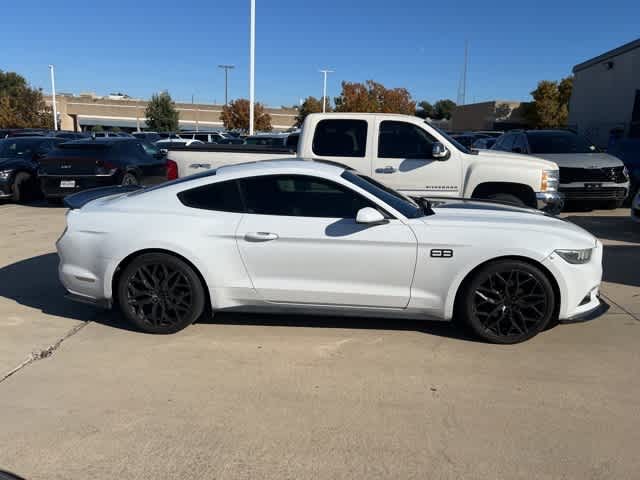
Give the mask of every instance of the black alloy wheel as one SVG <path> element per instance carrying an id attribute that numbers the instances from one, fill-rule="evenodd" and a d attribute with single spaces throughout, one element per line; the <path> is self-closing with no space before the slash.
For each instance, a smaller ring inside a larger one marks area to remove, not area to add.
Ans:
<path id="1" fill-rule="evenodd" d="M 537 267 L 521 261 L 500 261 L 488 265 L 480 270 L 469 283 L 464 294 L 466 321 L 474 332 L 486 341 L 505 344 L 519 343 L 533 337 L 548 325 L 554 313 L 556 302 L 553 288 L 548 278 Z"/>
<path id="2" fill-rule="evenodd" d="M 175 333 L 196 321 L 203 314 L 205 303 L 205 295 L 202 283 L 192 268 L 182 260 L 167 254 L 152 253 L 142 255 L 127 266 L 120 276 L 118 287 L 118 301 L 121 309 L 127 319 L 142 331 L 161 334 Z"/>
<path id="3" fill-rule="evenodd" d="M 128 185 L 138 185 L 139 183 L 138 179 L 137 178 L 134 174 L 130 173 L 125 173 L 122 178 L 121 183 L 121 185 L 125 186 Z"/>

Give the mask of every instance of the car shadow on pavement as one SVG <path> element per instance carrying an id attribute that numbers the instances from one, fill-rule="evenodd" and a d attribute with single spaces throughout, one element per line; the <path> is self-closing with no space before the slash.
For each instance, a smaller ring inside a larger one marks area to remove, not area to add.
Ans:
<path id="1" fill-rule="evenodd" d="M 622 241 L 632 243 L 640 244 L 640 224 L 636 223 L 628 216 L 568 216 L 565 219 L 585 229 L 600 239 L 605 240 Z"/>
<path id="2" fill-rule="evenodd" d="M 0 297 L 9 298 L 22 305 L 39 310 L 48 315 L 80 321 L 94 321 L 113 328 L 135 331 L 116 311 L 105 311 L 93 306 L 76 303 L 65 298 L 65 291 L 58 279 L 58 258 L 56 254 L 50 253 L 23 260 L 0 268 Z M 465 330 L 450 322 L 441 322 L 416 320 L 315 316 L 231 313 L 224 312 L 216 314 L 214 318 L 201 319 L 199 323 L 209 324 L 282 326 L 299 327 L 415 331 L 438 336 L 470 341 L 476 341 Z"/>
<path id="3" fill-rule="evenodd" d="M 58 255 L 50 253 L 19 261 L 0 268 L 0 297 L 9 298 L 22 305 L 39 310 L 46 314 L 69 319 L 83 321 L 93 320 L 96 316 L 96 309 L 90 306 L 75 303 L 68 300 L 64 297 L 66 292 L 58 279 L 57 269 L 58 265 Z"/>

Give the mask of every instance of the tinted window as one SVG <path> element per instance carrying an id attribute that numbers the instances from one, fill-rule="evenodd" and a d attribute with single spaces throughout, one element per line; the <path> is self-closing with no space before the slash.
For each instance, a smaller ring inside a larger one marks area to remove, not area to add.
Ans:
<path id="1" fill-rule="evenodd" d="M 288 148 L 292 149 L 296 149 L 298 145 L 300 135 L 298 134 L 292 134 L 287 137 L 287 138 L 285 142 L 285 146 Z"/>
<path id="2" fill-rule="evenodd" d="M 23 157 L 25 158 L 31 156 L 35 151 L 39 149 L 43 142 L 41 139 L 21 138 L 17 138 L 13 139 L 7 139 L 0 141 L 0 157 Z"/>
<path id="3" fill-rule="evenodd" d="M 193 137 L 197 140 L 204 141 L 202 142 L 207 142 L 209 141 L 209 137 L 208 134 L 197 134 Z"/>
<path id="4" fill-rule="evenodd" d="M 517 153 L 527 153 L 526 141 L 525 135 L 521 134 L 518 135 L 517 134 L 513 145 L 512 150 L 513 151 Z"/>
<path id="5" fill-rule="evenodd" d="M 515 135 L 511 134 L 507 134 L 503 139 L 502 144 L 501 142 L 500 150 L 507 151 L 511 151 L 513 147 L 515 140 Z"/>
<path id="6" fill-rule="evenodd" d="M 419 206 L 412 200 L 396 191 L 366 176 L 347 170 L 342 175 L 343 178 L 351 182 L 371 194 L 375 196 L 408 218 L 416 218 L 424 215 Z"/>
<path id="7" fill-rule="evenodd" d="M 313 141 L 313 151 L 316 155 L 332 157 L 365 157 L 367 134 L 367 122 L 363 120 L 322 120 L 317 125 Z"/>
<path id="8" fill-rule="evenodd" d="M 278 176 L 274 175 L 249 178 L 240 180 L 248 213 L 268 215 L 334 218 L 355 218 L 359 209 L 366 207 L 377 208 L 372 203 L 352 190 L 327 180 L 314 177 L 289 175 L 285 176 Z"/>
<path id="9" fill-rule="evenodd" d="M 232 212 L 243 212 L 244 210 L 241 198 L 236 180 L 216 183 L 181 192 L 178 197 L 183 204 L 189 207 L 208 210 Z"/>
<path id="10" fill-rule="evenodd" d="M 551 154 L 574 153 L 593 153 L 597 152 L 596 147 L 585 137 L 576 133 L 568 131 L 542 131 L 538 132 L 528 132 L 527 135 L 532 154 Z"/>
<path id="11" fill-rule="evenodd" d="M 424 130 L 410 123 L 394 121 L 383 121 L 380 125 L 378 152 L 379 158 L 405 158 L 424 159 L 431 158 L 432 147 L 435 140 Z"/>

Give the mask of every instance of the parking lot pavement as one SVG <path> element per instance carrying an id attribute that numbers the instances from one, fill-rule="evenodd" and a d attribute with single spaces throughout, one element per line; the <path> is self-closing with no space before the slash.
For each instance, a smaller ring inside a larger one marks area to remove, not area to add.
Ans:
<path id="1" fill-rule="evenodd" d="M 31 352 L 53 347 L 50 355 L 34 361 L 0 383 L 0 470 L 4 468 L 34 479 L 117 478 L 155 479 L 172 478 L 473 478 L 564 478 L 618 479 L 636 477 L 640 467 L 637 446 L 640 442 L 639 318 L 632 315 L 640 290 L 637 271 L 640 229 L 624 219 L 625 211 L 566 215 L 597 234 L 606 242 L 604 295 L 616 302 L 608 315 L 588 323 L 556 326 L 523 345 L 499 347 L 475 342 L 448 324 L 423 322 L 219 314 L 214 321 L 200 323 L 176 335 L 161 337 L 130 332 L 117 316 L 66 302 L 57 283 L 53 243 L 63 228 L 63 210 L 0 205 L 0 218 L 7 227 L 0 232 L 0 373 L 21 364 Z"/>

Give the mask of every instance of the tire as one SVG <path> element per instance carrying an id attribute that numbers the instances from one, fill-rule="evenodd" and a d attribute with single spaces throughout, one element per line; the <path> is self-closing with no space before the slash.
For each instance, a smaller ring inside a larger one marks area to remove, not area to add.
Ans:
<path id="1" fill-rule="evenodd" d="M 617 209 L 623 206 L 625 200 L 624 199 L 622 200 L 614 200 L 608 201 L 602 204 L 602 208 L 605 209 Z"/>
<path id="2" fill-rule="evenodd" d="M 135 174 L 128 172 L 126 172 L 123 176 L 120 183 L 122 185 L 138 185 L 139 183 L 138 179 L 135 175 Z"/>
<path id="3" fill-rule="evenodd" d="M 538 268 L 528 263 L 515 260 L 500 260 L 488 264 L 476 272 L 464 285 L 455 311 L 476 336 L 487 342 L 499 344 L 513 344 L 526 341 L 545 329 L 554 316 L 557 301 L 552 284 L 544 273 Z"/>
<path id="4" fill-rule="evenodd" d="M 133 260 L 124 270 L 119 277 L 117 287 L 117 300 L 121 311 L 128 321 L 141 331 L 154 334 L 170 334 L 180 331 L 196 321 L 204 313 L 206 296 L 202 282 L 196 272 L 185 262 L 168 254 L 151 253 L 141 255 Z"/>
<path id="5" fill-rule="evenodd" d="M 46 197 L 46 201 L 49 205 L 54 206 L 59 206 L 63 205 L 63 198 L 59 197 Z"/>
<path id="6" fill-rule="evenodd" d="M 492 194 L 487 196 L 487 199 L 492 200 L 498 202 L 513 204 L 513 205 L 526 208 L 527 206 L 523 200 L 516 196 L 511 194 L 501 193 Z"/>
<path id="7" fill-rule="evenodd" d="M 17 203 L 23 203 L 30 199 L 33 187 L 32 186 L 33 180 L 32 176 L 28 173 L 24 172 L 18 172 L 15 177 L 12 188 L 12 200 Z"/>

